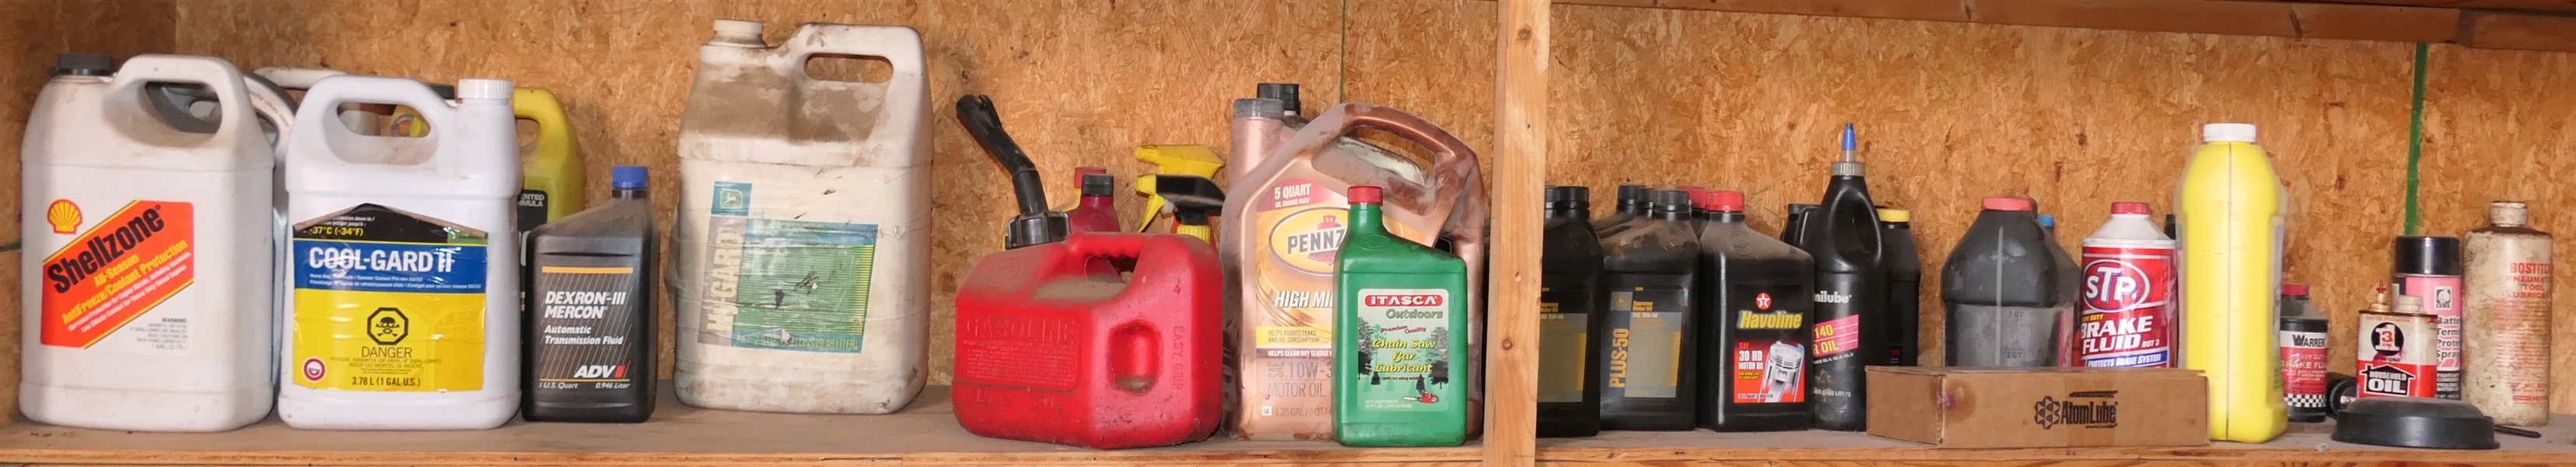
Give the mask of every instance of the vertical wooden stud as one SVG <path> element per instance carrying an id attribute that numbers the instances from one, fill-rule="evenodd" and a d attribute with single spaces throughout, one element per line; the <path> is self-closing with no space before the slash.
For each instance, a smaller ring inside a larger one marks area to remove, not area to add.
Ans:
<path id="1" fill-rule="evenodd" d="M 1543 227 L 1542 193 L 1547 163 L 1547 148 L 1550 0 L 1503 0 L 1498 2 L 1499 13 L 1495 153 L 1492 165 L 1490 255 L 1488 314 L 1486 403 L 1489 411 L 1484 432 L 1484 466 L 1532 466 L 1535 461 L 1535 389 L 1537 378 L 1539 270 Z"/>

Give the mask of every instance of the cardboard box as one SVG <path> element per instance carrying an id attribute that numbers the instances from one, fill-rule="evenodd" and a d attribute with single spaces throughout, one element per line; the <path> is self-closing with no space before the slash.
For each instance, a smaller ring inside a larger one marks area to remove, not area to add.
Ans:
<path id="1" fill-rule="evenodd" d="M 2179 369 L 2122 368 L 1963 368 L 1869 367 L 1867 377 L 1870 435 L 1952 448 L 2135 447 L 2202 446 L 2209 444 L 2207 381 L 2196 371 Z"/>

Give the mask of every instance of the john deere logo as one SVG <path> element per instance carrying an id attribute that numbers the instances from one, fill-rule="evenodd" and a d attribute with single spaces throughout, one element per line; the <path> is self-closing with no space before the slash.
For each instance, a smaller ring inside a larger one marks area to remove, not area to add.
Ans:
<path id="1" fill-rule="evenodd" d="M 1347 231 L 1348 213 L 1343 207 L 1319 207 L 1295 212 L 1281 219 L 1268 235 L 1271 252 L 1283 263 L 1302 272 L 1323 275 L 1332 274 L 1335 262 Z"/>
<path id="2" fill-rule="evenodd" d="M 82 214 L 77 205 L 66 199 L 57 199 L 50 204 L 47 210 L 47 221 L 53 233 L 60 234 L 74 234 L 82 221 Z"/>
<path id="3" fill-rule="evenodd" d="M 398 308 L 384 307 L 372 312 L 367 319 L 367 326 L 369 338 L 379 345 L 396 345 L 408 336 L 408 318 Z"/>

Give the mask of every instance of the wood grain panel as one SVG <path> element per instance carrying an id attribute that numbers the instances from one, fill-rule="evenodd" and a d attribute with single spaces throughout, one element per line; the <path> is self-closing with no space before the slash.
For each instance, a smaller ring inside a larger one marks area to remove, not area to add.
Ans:
<path id="1" fill-rule="evenodd" d="M 1342 4 L 1329 1 L 1221 2 L 926 2 L 856 4 L 784 1 L 642 3 L 613 1 L 517 2 L 208 2 L 184 2 L 177 42 L 185 52 L 225 56 L 244 66 L 316 66 L 450 83 L 461 77 L 497 77 L 556 92 L 573 120 L 590 180 L 604 180 L 611 165 L 641 165 L 653 169 L 657 212 L 671 213 L 677 199 L 675 140 L 700 44 L 714 18 L 764 21 L 773 44 L 804 22 L 910 25 L 923 33 L 932 100 L 934 212 L 930 358 L 934 385 L 948 381 L 953 343 L 953 298 L 962 275 L 977 257 L 1000 249 L 1002 224 L 1013 211 L 1007 176 L 954 122 L 953 101 L 963 93 L 991 93 L 1012 133 L 1046 174 L 1050 198 L 1061 202 L 1078 196 L 1069 173 L 1074 166 L 1106 166 L 1122 183 L 1151 169 L 1131 154 L 1141 144 L 1204 144 L 1223 149 L 1230 99 L 1250 96 L 1255 82 L 1307 82 L 1309 103 L 1317 107 L 1337 97 Z M 1141 198 L 1121 197 L 1124 217 L 1135 219 Z M 605 183 L 591 183 L 589 200 L 606 201 Z M 671 334 L 663 333 L 665 375 Z"/>
<path id="2" fill-rule="evenodd" d="M 14 156 L 19 152 L 34 98 L 50 78 L 47 73 L 59 53 L 104 53 L 120 59 L 143 53 L 168 53 L 176 9 L 170 1 L 94 2 L 66 1 L 0 1 L 0 149 Z M 0 232 L 10 239 L 0 251 L 0 299 L 13 309 L 8 318 L 0 318 L 0 336 L 9 339 L 9 345 L 0 346 L 0 412 L 10 419 L 21 416 L 17 408 L 21 365 L 20 326 L 16 305 L 20 303 L 20 260 L 27 253 L 20 251 L 19 232 L 22 206 L 16 202 L 0 203 Z M 21 198 L 20 158 L 8 157 L 0 163 L 0 196 L 13 201 Z"/>
<path id="3" fill-rule="evenodd" d="M 2481 13 L 2468 13 L 2469 20 L 2464 44 L 2479 48 L 2576 52 L 2576 16 L 2543 16 Z"/>
<path id="4" fill-rule="evenodd" d="M 1884 204 L 1913 210 L 1927 273 L 1924 310 L 1939 310 L 1937 270 L 1975 215 L 1979 197 L 2019 195 L 2038 199 L 2044 212 L 2061 217 L 2061 240 L 2069 249 L 2106 219 L 2111 201 L 2148 201 L 2165 213 L 2187 156 L 2203 123 L 2233 121 L 2259 124 L 2296 200 L 2288 280 L 2316 284 L 2321 306 L 2341 317 L 2338 346 L 2348 345 L 2350 317 L 2387 269 L 2386 238 L 2401 228 L 2409 50 L 2402 44 L 1589 7 L 1563 7 L 1558 18 L 1559 78 L 1554 85 L 1552 183 L 1604 187 L 1621 183 L 1700 185 L 1747 192 L 1756 229 L 1776 231 L 1785 202 L 1814 202 L 1821 193 L 1841 122 L 1857 122 L 1874 194 Z M 1925 313 L 1923 343 L 1939 342 L 1940 313 Z M 1611 190 L 1596 189 L 1596 206 L 1608 206 Z"/>
<path id="5" fill-rule="evenodd" d="M 1497 50 L 1496 147 L 1501 159 L 1494 161 L 1492 201 L 1499 206 L 1541 206 L 1547 165 L 1551 70 L 1551 9 L 1548 0 L 1503 0 L 1496 35 Z M 1532 437 L 1517 435 L 1536 432 L 1539 335 L 1540 266 L 1543 250 L 1527 248 L 1503 248 L 1491 255 L 1492 269 L 1488 270 L 1493 306 L 1488 306 L 1488 360 L 1486 399 L 1490 407 L 1487 433 L 1509 433 L 1515 436 L 1489 436 L 1484 460 L 1487 467 L 1527 467 L 1535 461 L 1535 447 Z M 1545 223 L 1539 210 L 1512 209 L 1493 212 L 1492 245 L 1543 244 Z"/>
<path id="6" fill-rule="evenodd" d="M 2495 200 L 2521 200 L 2531 203 L 2533 228 L 2556 234 L 2557 259 L 2566 260 L 2576 251 L 2576 188 L 2566 187 L 2565 174 L 2576 173 L 2576 122 L 2569 118 L 2576 105 L 2576 96 L 2562 91 L 2576 85 L 2576 75 L 2557 70 L 2576 70 L 2576 54 L 2438 47 L 2433 50 L 2425 125 L 2419 205 L 2422 212 L 2422 231 L 2427 235 L 2458 236 L 2486 224 L 2487 204 Z M 2556 276 L 2552 393 L 2554 412 L 2576 412 L 2576 322 L 2566 311 L 2576 309 L 2575 268 L 2559 267 Z"/>

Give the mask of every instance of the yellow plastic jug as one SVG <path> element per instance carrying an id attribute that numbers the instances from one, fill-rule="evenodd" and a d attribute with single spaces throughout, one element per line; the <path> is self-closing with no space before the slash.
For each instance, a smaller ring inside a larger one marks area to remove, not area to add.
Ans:
<path id="1" fill-rule="evenodd" d="M 2209 385 L 2209 424 L 2212 440 L 2258 443 L 2269 441 L 2284 432 L 2288 421 L 2273 343 L 2287 204 L 2286 191 L 2263 149 L 2255 144 L 2256 127 L 2249 124 L 2221 123 L 2204 126 L 2203 141 L 2186 166 L 2179 194 L 2182 306 L 2184 329 L 2183 366 L 2203 372 Z"/>
<path id="2" fill-rule="evenodd" d="M 583 190 L 585 179 L 578 152 L 579 146 L 571 133 L 565 113 L 559 102 L 551 92 L 542 89 L 520 88 L 514 93 L 512 101 L 515 117 L 535 122 L 537 131 L 536 137 L 530 144 L 519 147 L 522 164 L 522 187 L 515 204 L 518 230 L 523 233 L 541 225 L 581 211 L 585 205 Z"/>

